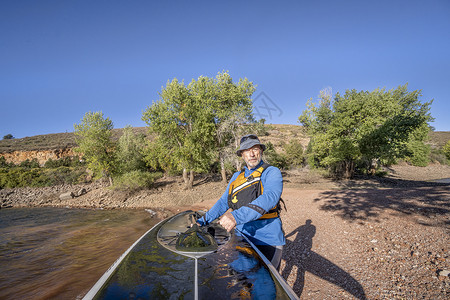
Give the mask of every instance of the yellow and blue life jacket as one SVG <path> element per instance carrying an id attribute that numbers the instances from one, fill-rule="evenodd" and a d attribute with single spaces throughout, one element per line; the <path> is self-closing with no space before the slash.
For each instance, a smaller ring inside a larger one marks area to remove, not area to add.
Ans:
<path id="1" fill-rule="evenodd" d="M 275 206 L 267 212 L 263 208 L 250 203 L 264 193 L 264 188 L 261 182 L 261 174 L 271 165 L 264 163 L 247 177 L 245 177 L 245 173 L 243 169 L 234 181 L 230 183 L 228 194 L 228 204 L 231 209 L 236 210 L 243 206 L 251 207 L 262 215 L 259 219 L 266 219 L 275 218 L 279 216 L 281 198 Z"/>

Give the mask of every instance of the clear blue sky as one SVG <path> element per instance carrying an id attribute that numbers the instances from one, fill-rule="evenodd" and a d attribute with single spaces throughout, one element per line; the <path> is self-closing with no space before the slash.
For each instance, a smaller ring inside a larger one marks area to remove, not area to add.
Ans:
<path id="1" fill-rule="evenodd" d="M 333 94 L 351 89 L 372 91 L 377 88 L 391 89 L 409 83 L 408 91 L 422 90 L 422 103 L 434 99 L 431 114 L 436 120 L 431 125 L 440 131 L 450 131 L 450 0 L 414 1 L 410 0 L 368 1 L 125 1 L 1 0 L 0 8 L 0 138 L 9 133 L 17 138 L 49 133 L 72 132 L 74 123 L 78 123 L 87 111 L 101 111 L 114 122 L 115 129 L 128 125 L 145 126 L 141 118 L 146 107 L 159 98 L 159 93 L 168 80 L 175 78 L 188 82 L 202 75 L 212 77 L 226 69 L 235 81 L 245 77 L 258 86 L 255 95 L 256 117 L 264 117 L 269 124 L 298 124 L 298 118 L 309 98 L 317 99 L 320 90 L 331 86 Z"/>

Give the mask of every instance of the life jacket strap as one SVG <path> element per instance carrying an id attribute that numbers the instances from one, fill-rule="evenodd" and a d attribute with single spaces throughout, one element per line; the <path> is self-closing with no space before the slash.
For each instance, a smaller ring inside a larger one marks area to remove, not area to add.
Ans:
<path id="1" fill-rule="evenodd" d="M 277 203 L 277 205 L 266 213 L 262 215 L 259 219 L 267 219 L 279 217 L 279 206 Z"/>
<path id="2" fill-rule="evenodd" d="M 283 205 L 285 210 L 286 210 L 286 206 L 284 201 L 281 197 L 280 199 L 276 206 L 274 207 L 266 213 L 262 215 L 259 219 L 267 219 L 279 217 L 280 215 L 281 209 L 282 211 L 281 202 Z"/>
<path id="3" fill-rule="evenodd" d="M 278 212 L 273 212 L 271 213 L 267 213 L 261 216 L 259 219 L 266 219 L 277 218 L 279 216 Z"/>
<path id="4" fill-rule="evenodd" d="M 275 218 L 279 216 L 278 211 L 278 204 L 273 208 L 266 213 L 263 208 L 253 204 L 248 204 L 246 206 L 256 211 L 262 215 L 259 219 L 266 219 Z"/>

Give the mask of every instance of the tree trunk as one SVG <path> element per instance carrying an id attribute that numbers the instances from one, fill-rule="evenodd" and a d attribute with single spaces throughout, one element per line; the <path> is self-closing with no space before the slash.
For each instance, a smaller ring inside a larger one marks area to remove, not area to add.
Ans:
<path id="1" fill-rule="evenodd" d="M 241 159 L 240 158 L 236 158 L 235 161 L 235 166 L 238 171 L 242 169 L 243 165 L 243 163 Z"/>
<path id="2" fill-rule="evenodd" d="M 370 162 L 370 164 L 367 172 L 369 176 L 370 175 L 373 176 L 375 175 L 377 170 L 378 170 L 379 165 L 379 161 L 376 159 L 372 159 Z"/>
<path id="3" fill-rule="evenodd" d="M 188 177 L 188 173 L 187 169 L 183 169 L 183 178 L 185 185 L 184 189 L 187 190 L 187 189 L 191 189 L 193 188 L 194 176 L 194 171 L 192 170 L 189 171 L 189 175 Z"/>
<path id="4" fill-rule="evenodd" d="M 104 170 L 102 171 L 103 179 L 107 179 L 109 182 L 110 186 L 114 185 L 113 184 L 113 180 L 111 175 L 110 172 Z"/>
<path id="5" fill-rule="evenodd" d="M 354 162 L 352 161 L 344 161 L 344 177 L 345 179 L 349 179 L 353 177 L 354 173 Z"/>
<path id="6" fill-rule="evenodd" d="M 240 157 L 236 157 L 235 160 L 235 166 L 237 171 L 241 170 L 242 166 L 242 159 Z M 238 149 L 239 147 L 239 138 L 235 133 L 235 148 Z"/>
<path id="7" fill-rule="evenodd" d="M 222 183 L 227 183 L 226 173 L 224 160 L 222 157 L 220 160 L 221 169 Z"/>
<path id="8" fill-rule="evenodd" d="M 187 185 L 189 180 L 188 179 L 187 170 L 185 167 L 183 170 L 182 177 L 183 175 L 183 180 L 185 184 L 186 185 Z"/>
<path id="9" fill-rule="evenodd" d="M 188 188 L 191 189 L 193 188 L 194 176 L 194 172 L 192 169 L 190 172 L 190 176 L 188 184 Z"/>

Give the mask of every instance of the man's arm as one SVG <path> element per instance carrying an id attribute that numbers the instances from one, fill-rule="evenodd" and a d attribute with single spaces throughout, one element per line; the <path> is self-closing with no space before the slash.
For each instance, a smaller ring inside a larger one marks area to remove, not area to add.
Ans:
<path id="1" fill-rule="evenodd" d="M 213 221 L 224 214 L 229 208 L 228 203 L 228 192 L 230 184 L 230 183 L 234 181 L 239 174 L 239 172 L 238 172 L 234 174 L 233 175 L 230 181 L 227 186 L 227 188 L 223 194 L 210 210 L 208 210 L 204 216 L 197 220 L 197 224 L 198 223 L 202 226 L 206 225 Z"/>

